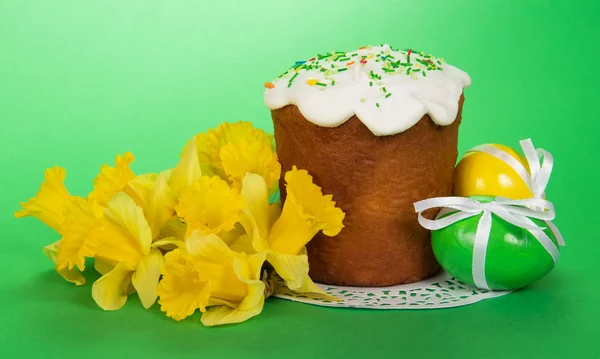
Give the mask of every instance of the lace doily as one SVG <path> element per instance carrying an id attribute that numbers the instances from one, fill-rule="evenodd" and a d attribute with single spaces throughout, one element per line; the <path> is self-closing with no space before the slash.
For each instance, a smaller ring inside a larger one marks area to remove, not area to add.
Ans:
<path id="1" fill-rule="evenodd" d="M 373 288 L 369 287 L 350 287 L 316 284 L 329 294 L 338 298 L 339 302 L 329 300 L 305 294 L 292 292 L 279 277 L 278 280 L 278 292 L 273 296 L 288 300 L 322 306 L 337 307 L 346 307 L 380 309 L 431 309 L 455 307 L 472 304 L 483 300 L 498 297 L 509 293 L 512 291 L 493 291 L 478 289 L 465 284 L 451 277 L 447 272 L 441 271 L 437 276 L 416 283 L 386 287 Z"/>

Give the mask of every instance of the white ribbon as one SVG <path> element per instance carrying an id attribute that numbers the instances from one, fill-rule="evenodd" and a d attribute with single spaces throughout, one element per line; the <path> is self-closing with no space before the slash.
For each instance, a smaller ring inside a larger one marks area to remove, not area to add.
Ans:
<path id="1" fill-rule="evenodd" d="M 470 150 L 470 152 L 482 152 L 493 156 L 501 160 L 511 167 L 520 177 L 528 187 L 535 199 L 544 199 L 546 187 L 549 181 L 553 166 L 553 158 L 550 153 L 542 149 L 535 149 L 531 139 L 526 139 L 519 142 L 522 148 L 529 167 L 529 172 L 515 157 L 500 149 L 490 145 L 484 145 L 478 146 Z M 546 224 L 555 236 L 560 246 L 565 246 L 564 238 L 556 226 L 547 219 Z"/>
<path id="2" fill-rule="evenodd" d="M 520 200 L 512 200 L 498 197 L 493 202 L 483 203 L 473 199 L 460 197 L 439 197 L 416 202 L 413 206 L 418 214 L 418 222 L 425 228 L 431 230 L 438 230 L 446 227 L 461 220 L 482 214 L 477 226 L 473 247 L 472 274 L 475 285 L 480 288 L 489 289 L 485 274 L 485 267 L 487 247 L 492 224 L 492 214 L 493 214 L 516 226 L 526 229 L 533 235 L 552 257 L 555 264 L 559 258 L 559 252 L 557 247 L 543 230 L 544 228 L 538 226 L 529 218 L 534 218 L 549 222 L 556 217 L 552 203 L 543 199 L 535 198 Z M 452 209 L 457 211 L 445 217 L 432 220 L 426 218 L 421 214 L 426 210 L 434 208 Z"/>

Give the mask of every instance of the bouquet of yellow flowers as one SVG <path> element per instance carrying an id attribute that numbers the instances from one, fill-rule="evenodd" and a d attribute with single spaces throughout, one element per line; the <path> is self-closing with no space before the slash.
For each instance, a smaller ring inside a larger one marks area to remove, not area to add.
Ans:
<path id="1" fill-rule="evenodd" d="M 102 275 L 92 286 L 92 298 L 103 310 L 118 310 L 125 304 L 129 295 L 137 293 L 144 308 L 150 308 L 157 300 L 166 315 L 176 320 L 184 320 L 198 309 L 203 313 L 201 322 L 209 326 L 241 322 L 261 313 L 265 299 L 274 291 L 272 274 L 277 273 L 291 290 L 303 293 L 315 293 L 328 296 L 310 280 L 305 245 L 320 231 L 329 236 L 335 236 L 343 227 L 344 212 L 333 203 L 331 195 L 324 195 L 306 171 L 294 167 L 284 175 L 287 197 L 283 207 L 278 203 L 270 203 L 269 198 L 277 192 L 281 170 L 271 137 L 248 122 L 224 123 L 214 130 L 194 136 L 186 145 L 175 168 L 158 173 L 136 174 L 129 168 L 135 157 L 131 154 L 117 155 L 114 168 L 105 164 L 94 181 L 94 190 L 86 197 L 71 195 L 64 186 L 65 169 L 56 167 L 45 170 L 45 180 L 35 197 L 21 204 L 23 209 L 15 213 L 16 217 L 34 216 L 59 233 L 61 239 L 43 248 L 46 256 L 54 262 L 56 271 L 66 280 L 77 285 L 84 285 L 86 280 L 82 273 L 87 258 L 93 258 L 95 270 Z"/>

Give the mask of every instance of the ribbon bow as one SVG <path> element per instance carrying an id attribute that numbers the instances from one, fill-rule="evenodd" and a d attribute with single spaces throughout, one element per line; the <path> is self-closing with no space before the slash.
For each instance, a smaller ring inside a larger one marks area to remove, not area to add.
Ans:
<path id="1" fill-rule="evenodd" d="M 475 285 L 480 288 L 489 289 L 485 274 L 485 266 L 487 247 L 492 224 L 492 214 L 493 214 L 516 226 L 527 229 L 540 243 L 551 256 L 555 264 L 559 258 L 559 252 L 557 247 L 543 230 L 544 228 L 540 227 L 529 218 L 543 219 L 547 223 L 555 217 L 554 207 L 551 202 L 543 199 L 535 198 L 519 200 L 512 200 L 498 197 L 493 202 L 483 203 L 473 199 L 460 197 L 439 197 L 416 202 L 413 206 L 418 214 L 418 222 L 425 228 L 431 230 L 438 230 L 446 227 L 461 220 L 482 214 L 478 223 L 473 248 L 472 274 Z M 445 213 L 441 212 L 436 220 L 428 220 L 421 213 L 431 208 L 445 208 Z M 452 210 L 456 212 L 442 218 L 439 217 Z"/>
<path id="2" fill-rule="evenodd" d="M 535 199 L 545 199 L 545 192 L 553 167 L 553 158 L 550 153 L 541 148 L 535 149 L 531 139 L 527 139 L 519 141 L 529 167 L 529 171 L 516 159 L 511 155 L 496 147 L 489 145 L 484 145 L 478 146 L 470 150 L 472 152 L 482 152 L 493 156 L 501 160 L 510 166 L 515 171 L 528 187 Z M 546 220 L 546 224 L 556 237 L 558 242 L 562 246 L 566 245 L 562 235 L 556 226 L 550 220 Z"/>

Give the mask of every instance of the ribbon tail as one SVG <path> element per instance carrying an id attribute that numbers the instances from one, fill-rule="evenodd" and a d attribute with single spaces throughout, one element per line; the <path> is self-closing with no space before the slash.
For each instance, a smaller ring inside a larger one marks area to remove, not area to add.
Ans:
<path id="1" fill-rule="evenodd" d="M 529 166 L 531 175 L 531 182 L 529 186 L 535 198 L 542 198 L 546 195 L 544 193 L 552 171 L 553 163 L 553 158 L 550 153 L 542 149 L 535 149 L 531 140 L 530 138 L 519 142 L 522 148 Z"/>
<path id="2" fill-rule="evenodd" d="M 537 154 L 534 146 L 531 139 L 520 140 L 520 144 L 530 168 L 530 172 L 533 179 L 540 170 L 540 160 Z"/>
<path id="3" fill-rule="evenodd" d="M 533 180 L 532 185 L 532 192 L 536 197 L 541 198 L 545 198 L 545 190 L 548 184 L 553 167 L 553 156 L 548 152 L 542 149 L 537 149 L 536 152 L 538 158 L 541 158 L 542 163 L 539 171 L 536 176 Z"/>
<path id="4" fill-rule="evenodd" d="M 463 219 L 471 217 L 477 214 L 477 213 L 456 212 L 446 217 L 434 220 L 430 220 L 426 218 L 420 212 L 418 215 L 418 220 L 420 225 L 425 228 L 431 230 L 438 230 L 446 227 Z"/>
<path id="5" fill-rule="evenodd" d="M 562 235 L 556 226 L 551 221 L 547 220 L 545 222 L 548 227 L 554 235 L 556 238 L 559 245 L 560 246 L 564 246 L 566 245 L 564 239 Z"/>
<path id="6" fill-rule="evenodd" d="M 487 282 L 485 272 L 486 254 L 492 222 L 492 214 L 488 211 L 484 211 L 482 216 L 479 221 L 476 232 L 474 241 L 473 250 L 472 270 L 472 274 L 475 286 L 482 289 L 490 289 Z"/>

